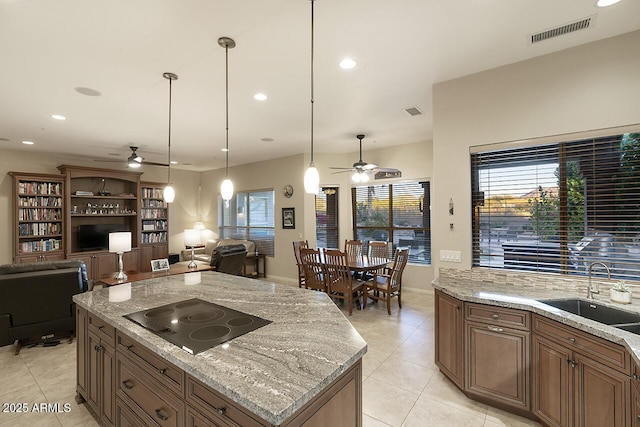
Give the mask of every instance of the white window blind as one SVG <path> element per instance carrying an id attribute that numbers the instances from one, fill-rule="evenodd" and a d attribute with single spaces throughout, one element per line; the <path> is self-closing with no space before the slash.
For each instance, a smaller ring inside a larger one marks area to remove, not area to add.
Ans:
<path id="1" fill-rule="evenodd" d="M 317 247 L 330 248 L 340 248 L 339 235 L 338 206 L 339 187 L 323 187 L 320 192 L 316 195 L 315 203 L 316 215 L 316 241 Z"/>
<path id="2" fill-rule="evenodd" d="M 611 270 L 613 276 L 622 279 L 640 279 L 640 134 L 622 134 L 607 137 L 507 150 L 489 151 L 472 154 L 473 233 L 473 264 L 479 266 L 585 275 L 592 262 L 604 262 Z M 595 270 L 602 271 L 602 267 L 595 265 Z"/>
<path id="3" fill-rule="evenodd" d="M 220 197 L 218 198 L 219 214 L 219 232 L 220 238 L 250 240 L 254 242 L 258 251 L 269 256 L 274 256 L 275 214 L 275 195 L 274 190 L 259 190 L 261 191 L 239 192 L 227 203 Z"/>

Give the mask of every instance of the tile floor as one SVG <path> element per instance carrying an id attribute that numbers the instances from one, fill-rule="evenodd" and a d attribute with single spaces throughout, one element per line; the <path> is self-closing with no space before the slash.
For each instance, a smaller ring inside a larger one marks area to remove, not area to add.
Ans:
<path id="1" fill-rule="evenodd" d="M 396 299 L 392 301 L 392 315 L 388 317 L 384 304 L 370 304 L 365 311 L 355 310 L 349 320 L 368 343 L 368 351 L 363 360 L 363 407 L 365 427 L 395 426 L 418 427 L 433 426 L 462 427 L 535 426 L 539 424 L 468 399 L 439 372 L 433 362 L 434 344 L 433 327 L 434 323 L 433 292 L 407 289 L 403 293 L 403 310 L 398 310 Z M 85 406 L 75 404 L 75 343 L 71 345 L 64 342 L 60 346 L 45 348 L 24 348 L 18 356 L 13 355 L 12 346 L 0 347 L 0 426 L 47 426 L 98 426 Z M 69 412 L 34 412 L 33 405 L 42 403 L 59 404 L 60 411 L 64 411 L 64 404 L 69 404 Z M 4 413 L 6 404 L 26 402 L 30 413 Z M 340 307 L 347 314 L 345 306 Z"/>

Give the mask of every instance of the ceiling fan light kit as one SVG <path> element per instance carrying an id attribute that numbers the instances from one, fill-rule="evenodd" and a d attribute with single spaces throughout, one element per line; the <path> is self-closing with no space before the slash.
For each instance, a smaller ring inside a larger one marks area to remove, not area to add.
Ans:
<path id="1" fill-rule="evenodd" d="M 168 171 L 168 183 L 163 192 L 163 196 L 166 203 L 172 203 L 175 198 L 175 191 L 172 185 L 171 178 L 171 134 L 172 90 L 172 82 L 178 79 L 177 75 L 173 73 L 165 72 L 162 76 L 169 81 L 169 103 L 168 126 L 168 159 L 167 163 Z"/>
<path id="2" fill-rule="evenodd" d="M 310 164 L 304 175 L 304 184 L 305 192 L 309 194 L 316 194 L 318 191 L 320 178 L 319 177 L 319 173 L 314 163 L 314 0 L 311 0 L 311 139 L 310 137 L 311 145 L 311 151 Z"/>
<path id="3" fill-rule="evenodd" d="M 218 40 L 218 44 L 225 49 L 225 93 L 226 97 L 225 104 L 225 118 L 226 116 L 225 125 L 226 134 L 225 155 L 226 155 L 225 162 L 225 178 L 221 185 L 221 195 L 224 201 L 228 201 L 233 197 L 234 189 L 233 184 L 229 177 L 228 169 L 229 165 L 229 111 L 228 72 L 228 50 L 235 47 L 236 43 L 233 39 L 226 37 L 220 37 Z"/>

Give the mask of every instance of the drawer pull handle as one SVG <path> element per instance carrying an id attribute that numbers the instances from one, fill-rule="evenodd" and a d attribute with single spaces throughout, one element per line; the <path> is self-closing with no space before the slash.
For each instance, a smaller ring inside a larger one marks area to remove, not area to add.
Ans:
<path id="1" fill-rule="evenodd" d="M 492 319 L 497 319 L 495 320 L 499 319 L 499 315 L 497 314 L 492 314 Z"/>
<path id="2" fill-rule="evenodd" d="M 576 363 L 573 361 L 569 359 L 567 359 L 567 363 L 573 368 L 577 367 L 576 366 Z"/>
<path id="3" fill-rule="evenodd" d="M 220 408 L 216 408 L 217 412 L 221 415 L 226 415 L 226 407 L 222 407 Z"/>
<path id="4" fill-rule="evenodd" d="M 569 342 L 574 343 L 576 342 L 575 338 L 572 337 L 568 337 L 567 339 Z"/>
<path id="5" fill-rule="evenodd" d="M 131 382 L 130 380 L 124 380 L 122 383 L 125 388 L 130 390 L 130 389 L 134 388 L 134 386 Z"/>
<path id="6" fill-rule="evenodd" d="M 102 330 L 104 327 L 104 325 L 101 325 L 97 327 L 98 330 Z"/>
<path id="7" fill-rule="evenodd" d="M 503 328 L 498 327 L 494 326 L 488 326 L 487 328 L 492 331 L 497 332 L 503 332 Z"/>
<path id="8" fill-rule="evenodd" d="M 159 418 L 164 421 L 168 420 L 170 417 L 162 412 L 161 409 L 156 409 L 155 412 L 158 418 Z"/>
<path id="9" fill-rule="evenodd" d="M 640 376 L 634 373 L 633 376 L 634 379 L 636 380 L 640 380 Z"/>
<path id="10" fill-rule="evenodd" d="M 101 351 L 103 347 L 98 345 L 96 345 L 95 347 L 94 345 L 94 350 L 97 352 Z"/>
<path id="11" fill-rule="evenodd" d="M 132 347 L 133 349 L 134 345 L 128 345 L 126 346 L 125 346 L 127 350 L 132 351 Z"/>
<path id="12" fill-rule="evenodd" d="M 167 370 L 166 368 L 161 368 L 163 369 L 158 369 L 159 374 L 164 375 L 165 375 Z"/>

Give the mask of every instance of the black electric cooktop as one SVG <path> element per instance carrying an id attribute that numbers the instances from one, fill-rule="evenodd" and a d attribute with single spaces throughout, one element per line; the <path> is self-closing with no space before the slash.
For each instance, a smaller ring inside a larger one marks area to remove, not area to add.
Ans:
<path id="1" fill-rule="evenodd" d="M 196 354 L 257 329 L 272 323 L 271 321 L 209 302 L 195 298 L 129 314 L 123 316 L 192 354 Z"/>

